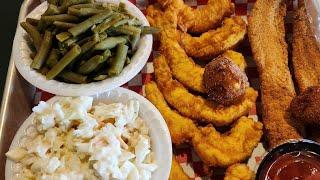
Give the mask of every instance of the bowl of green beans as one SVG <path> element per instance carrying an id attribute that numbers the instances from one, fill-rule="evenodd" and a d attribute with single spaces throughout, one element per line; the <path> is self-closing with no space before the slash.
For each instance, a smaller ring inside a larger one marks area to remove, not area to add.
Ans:
<path id="1" fill-rule="evenodd" d="M 150 27 L 146 18 L 140 10 L 129 1 L 101 0 L 97 1 L 91 0 L 48 0 L 34 9 L 18 27 L 14 41 L 12 54 L 15 61 L 15 65 L 22 76 L 33 85 L 48 92 L 59 95 L 69 96 L 92 95 L 111 90 L 124 84 L 130 80 L 139 73 L 146 63 L 152 50 L 152 34 L 158 32 L 158 30 Z"/>

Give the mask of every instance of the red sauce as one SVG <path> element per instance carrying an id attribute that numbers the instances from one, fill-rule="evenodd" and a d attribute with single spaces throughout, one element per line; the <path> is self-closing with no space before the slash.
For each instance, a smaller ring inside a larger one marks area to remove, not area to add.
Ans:
<path id="1" fill-rule="evenodd" d="M 305 151 L 297 151 L 289 153 L 280 156 L 271 164 L 265 169 L 264 176 L 264 180 L 309 180 L 320 179 L 320 156 L 311 152 Z"/>

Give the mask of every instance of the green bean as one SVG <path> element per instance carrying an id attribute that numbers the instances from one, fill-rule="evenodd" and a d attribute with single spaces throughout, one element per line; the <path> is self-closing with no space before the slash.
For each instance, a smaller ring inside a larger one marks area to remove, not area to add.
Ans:
<path id="1" fill-rule="evenodd" d="M 87 42 L 93 39 L 91 38 L 93 37 L 86 37 L 82 39 L 81 38 L 78 42 L 77 40 L 77 44 L 81 46 Z"/>
<path id="2" fill-rule="evenodd" d="M 36 27 L 38 24 L 40 20 L 31 18 L 26 18 L 26 22 Z"/>
<path id="3" fill-rule="evenodd" d="M 118 8 L 119 11 L 122 12 L 126 12 L 126 4 L 122 2 L 120 2 Z"/>
<path id="4" fill-rule="evenodd" d="M 87 42 L 81 46 L 81 48 L 82 54 L 81 52 L 82 55 L 86 53 L 91 49 L 94 48 L 94 47 L 97 42 L 97 41 L 93 39 L 93 40 Z"/>
<path id="5" fill-rule="evenodd" d="M 113 27 L 117 27 L 125 24 L 128 23 L 129 19 L 128 18 L 124 18 L 126 19 L 123 19 L 113 24 Z"/>
<path id="6" fill-rule="evenodd" d="M 123 69 L 125 63 L 128 50 L 128 46 L 127 46 L 124 44 L 120 44 L 117 46 L 116 55 L 114 59 L 108 72 L 108 75 L 111 76 L 119 75 Z"/>
<path id="7" fill-rule="evenodd" d="M 146 26 L 142 26 L 144 27 L 141 27 L 141 34 L 153 34 L 161 32 L 160 31 L 158 28 Z"/>
<path id="8" fill-rule="evenodd" d="M 130 40 L 131 46 L 133 50 L 136 50 L 137 48 L 138 43 L 139 43 L 140 38 L 140 34 L 136 34 L 132 36 L 131 35 Z"/>
<path id="9" fill-rule="evenodd" d="M 115 15 L 107 19 L 102 23 L 97 26 L 97 27 L 93 29 L 93 32 L 97 33 L 101 33 L 105 31 L 116 23 L 122 19 L 122 17 L 117 14 L 115 14 Z"/>
<path id="10" fill-rule="evenodd" d="M 94 56 L 87 61 L 79 67 L 78 71 L 76 72 L 83 74 L 88 74 L 95 70 L 98 66 L 100 64 L 104 62 L 105 61 L 104 57 L 100 55 L 95 55 L 97 56 Z"/>
<path id="11" fill-rule="evenodd" d="M 55 5 L 51 4 L 49 4 L 47 9 L 44 13 L 43 15 L 53 15 L 60 14 L 61 13 L 59 8 Z"/>
<path id="12" fill-rule="evenodd" d="M 73 27 L 77 25 L 73 23 L 62 22 L 60 21 L 54 21 L 53 23 L 57 28 L 62 29 L 68 29 Z"/>
<path id="13" fill-rule="evenodd" d="M 112 11 L 108 10 L 102 13 L 97 14 L 78 24 L 74 27 L 71 28 L 67 31 L 69 32 L 74 36 L 76 36 L 86 31 L 92 26 L 98 23 L 102 23 L 101 22 L 112 14 Z"/>
<path id="14" fill-rule="evenodd" d="M 101 81 L 107 79 L 108 76 L 106 75 L 99 75 L 95 77 L 92 79 L 95 81 Z"/>
<path id="15" fill-rule="evenodd" d="M 141 33 L 141 29 L 134 26 L 125 25 L 121 25 L 123 26 L 116 27 L 112 29 L 118 32 L 125 34 L 130 35 L 140 34 Z"/>
<path id="16" fill-rule="evenodd" d="M 60 11 L 62 12 L 66 12 L 68 9 L 68 7 L 79 4 L 92 3 L 93 3 L 93 0 L 67 0 L 63 1 L 60 7 Z"/>
<path id="17" fill-rule="evenodd" d="M 62 32 L 56 35 L 56 39 L 60 42 L 63 42 L 73 36 L 68 32 Z"/>
<path id="18" fill-rule="evenodd" d="M 54 48 L 53 48 L 50 53 L 46 61 L 46 67 L 47 65 L 50 69 L 51 68 L 56 64 L 57 64 L 59 56 L 58 55 L 58 50 Z"/>
<path id="19" fill-rule="evenodd" d="M 59 5 L 58 0 L 47 0 L 49 4 L 56 5 L 58 5 L 58 3 Z"/>
<path id="20" fill-rule="evenodd" d="M 96 3 L 92 4 L 81 4 L 69 6 L 72 8 L 80 9 L 83 8 L 99 8 L 104 9 L 103 6 L 103 4 L 101 3 Z"/>
<path id="21" fill-rule="evenodd" d="M 76 58 L 80 55 L 81 51 L 81 50 L 80 46 L 76 45 L 72 47 L 70 51 L 66 53 L 52 69 L 47 73 L 46 77 L 47 79 L 51 79 L 55 78 L 58 74 L 64 70 L 64 68 Z"/>
<path id="22" fill-rule="evenodd" d="M 106 61 L 110 56 L 111 58 L 111 51 L 108 49 L 107 49 L 102 53 L 103 59 L 103 61 Z"/>
<path id="23" fill-rule="evenodd" d="M 77 37 L 74 37 L 70 38 L 63 42 L 63 43 L 65 47 L 69 47 L 78 41 L 80 39 L 77 35 Z"/>
<path id="24" fill-rule="evenodd" d="M 82 17 L 86 16 L 90 16 L 98 14 L 103 12 L 106 11 L 102 9 L 88 8 L 84 8 L 78 9 L 70 7 L 68 9 L 68 14 L 77 16 Z"/>
<path id="25" fill-rule="evenodd" d="M 30 24 L 26 22 L 22 22 L 21 25 L 26 32 L 28 33 L 32 40 L 34 44 L 37 51 L 39 51 L 41 44 L 42 38 L 36 27 L 35 27 Z"/>
<path id="26" fill-rule="evenodd" d="M 38 52 L 37 53 L 32 63 L 31 64 L 31 68 L 39 70 L 43 65 L 45 63 L 46 57 L 47 57 L 51 47 L 52 43 L 52 35 L 50 31 L 45 31 L 44 37 Z"/>
<path id="27" fill-rule="evenodd" d="M 52 24 L 55 21 L 72 22 L 78 22 L 79 20 L 79 18 L 78 17 L 67 14 L 60 14 L 58 15 L 42 16 L 41 18 L 44 22 L 48 24 Z"/>
<path id="28" fill-rule="evenodd" d="M 119 44 L 122 43 L 126 43 L 126 39 L 122 37 L 109 37 L 99 43 L 95 45 L 94 49 L 97 50 L 102 50 L 111 49 L 115 47 Z"/>
<path id="29" fill-rule="evenodd" d="M 80 74 L 75 73 L 71 71 L 64 71 L 60 73 L 59 76 L 60 77 L 64 79 L 64 80 L 68 82 L 75 83 L 79 84 L 86 83 L 87 77 L 88 76 L 84 76 Z"/>

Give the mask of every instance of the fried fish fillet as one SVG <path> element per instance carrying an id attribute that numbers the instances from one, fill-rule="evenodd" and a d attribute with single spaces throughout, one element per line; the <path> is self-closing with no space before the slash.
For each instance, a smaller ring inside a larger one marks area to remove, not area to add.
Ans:
<path id="1" fill-rule="evenodd" d="M 247 30 L 246 24 L 244 20 L 239 16 L 234 17 L 225 19 L 221 27 L 215 30 L 211 30 L 202 34 L 198 37 L 194 37 L 187 33 L 180 33 L 180 42 L 181 46 L 185 49 L 186 53 L 190 56 L 198 59 L 209 60 L 213 58 L 227 50 L 236 47 L 244 38 L 246 34 Z M 207 21 L 202 21 L 205 22 Z"/>
<path id="2" fill-rule="evenodd" d="M 168 124 L 169 130 L 174 140 L 179 142 L 186 141 L 188 139 L 177 140 L 177 134 L 182 133 L 179 137 L 188 137 L 196 152 L 204 163 L 210 166 L 226 167 L 235 163 L 241 162 L 250 156 L 253 150 L 259 142 L 262 135 L 262 124 L 259 122 L 255 122 L 251 119 L 246 117 L 242 117 L 236 122 L 231 131 L 225 134 L 221 134 L 212 127 L 210 126 L 202 128 L 198 128 L 191 119 L 182 116 L 175 111 L 171 110 L 157 86 L 156 82 L 150 82 L 145 86 L 146 96 L 158 109 Z M 183 128 L 183 130 L 173 128 L 176 126 Z"/>
<path id="3" fill-rule="evenodd" d="M 198 92 L 205 93 L 205 89 L 204 87 L 203 80 L 204 68 L 195 63 L 192 58 L 188 57 L 184 50 L 181 47 L 178 42 L 170 38 L 166 38 L 161 45 L 161 52 L 166 58 L 170 67 L 173 76 L 186 87 L 193 90 Z M 240 67 L 240 69 L 244 71 L 246 64 L 244 57 L 239 53 L 229 50 L 222 55 L 231 60 Z"/>
<path id="4" fill-rule="evenodd" d="M 237 104 L 226 107 L 220 106 L 209 101 L 200 96 L 193 95 L 179 82 L 173 79 L 170 69 L 164 56 L 160 54 L 154 61 L 154 65 L 156 80 L 158 85 L 165 97 L 169 104 L 174 107 L 178 111 L 185 116 L 191 118 L 212 123 L 217 126 L 222 126 L 227 125 L 231 123 L 238 118 L 244 115 L 247 115 L 249 111 L 255 104 L 257 96 L 257 92 L 251 88 L 247 88 L 246 91 L 245 96 L 241 102 Z"/>
<path id="5" fill-rule="evenodd" d="M 207 4 L 203 8 L 195 9 L 185 4 L 183 0 L 158 0 L 162 7 L 166 9 L 170 8 L 171 10 L 174 9 L 179 11 L 178 16 L 178 24 L 181 30 L 185 32 L 198 33 L 202 33 L 219 26 L 223 19 L 233 14 L 234 10 L 234 4 L 229 0 L 209 0 Z"/>
<path id="6" fill-rule="evenodd" d="M 209 60 L 229 49 L 234 48 L 245 37 L 246 33 L 246 24 L 242 18 L 238 16 L 226 19 L 221 27 L 215 30 L 211 30 L 202 34 L 200 37 L 194 37 L 187 33 L 184 33 L 176 29 L 177 14 L 174 10 L 170 11 L 166 10 L 165 13 L 155 6 L 149 6 L 147 9 L 147 17 L 151 25 L 152 26 L 157 27 L 161 29 L 160 38 L 161 43 L 164 44 L 166 43 L 166 39 L 170 39 L 179 41 L 179 44 L 184 48 L 187 55 L 202 60 Z"/>
<path id="7" fill-rule="evenodd" d="M 286 13 L 286 8 L 284 0 L 257 0 L 255 4 L 251 15 L 249 18 L 249 23 L 248 34 L 254 58 L 258 69 L 261 86 L 263 113 L 263 122 L 266 129 L 269 144 L 273 147 L 290 139 L 296 139 L 301 138 L 297 130 L 293 125 L 295 125 L 290 119 L 288 111 L 291 101 L 296 94 L 290 72 L 288 66 L 288 57 L 287 46 L 285 39 L 284 17 Z"/>
<path id="8" fill-rule="evenodd" d="M 254 178 L 254 173 L 250 170 L 248 166 L 244 164 L 235 164 L 229 167 L 228 167 L 225 175 L 224 180 L 253 180 Z"/>
<path id="9" fill-rule="evenodd" d="M 320 50 L 317 45 L 317 43 L 310 26 L 310 23 L 307 16 L 305 7 L 303 6 L 296 10 L 294 18 L 293 39 L 293 59 L 292 57 L 295 78 L 297 82 L 300 92 L 306 91 L 307 87 L 320 85 Z"/>
<path id="10" fill-rule="evenodd" d="M 185 173 L 180 165 L 174 157 L 172 159 L 171 171 L 170 172 L 169 180 L 178 180 L 176 179 L 183 180 L 188 180 L 190 179 Z"/>

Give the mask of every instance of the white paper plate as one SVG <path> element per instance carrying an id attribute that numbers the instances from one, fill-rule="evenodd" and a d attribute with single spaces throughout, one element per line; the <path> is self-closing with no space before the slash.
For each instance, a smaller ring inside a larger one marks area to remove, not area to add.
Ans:
<path id="1" fill-rule="evenodd" d="M 138 46 L 137 52 L 133 55 L 131 63 L 125 67 L 119 76 L 111 78 L 98 82 L 94 82 L 87 84 L 70 84 L 53 80 L 48 80 L 41 74 L 37 72 L 30 67 L 32 60 L 30 56 L 31 51 L 26 40 L 27 34 L 18 24 L 16 35 L 14 40 L 12 57 L 17 68 L 20 73 L 28 82 L 37 87 L 43 90 L 57 95 L 68 96 L 94 95 L 100 93 L 111 90 L 124 84 L 130 80 L 139 73 L 146 63 L 151 53 L 153 40 L 152 35 L 146 35 L 142 36 Z M 142 22 L 144 26 L 149 26 L 147 19 L 139 9 L 129 1 L 123 1 L 126 5 L 129 12 L 136 17 Z M 27 17 L 39 19 L 40 17 L 45 11 L 48 3 L 44 2 L 33 10 Z M 119 0 L 96 0 L 99 2 L 119 3 Z"/>
<path id="2" fill-rule="evenodd" d="M 125 103 L 130 99 L 134 99 L 138 100 L 140 104 L 140 108 L 139 115 L 146 123 L 150 130 L 151 141 L 152 150 L 154 151 L 155 155 L 156 164 L 158 165 L 158 169 L 152 174 L 152 180 L 159 180 L 168 179 L 171 167 L 172 153 L 172 146 L 169 131 L 165 122 L 161 115 L 154 105 L 140 95 L 132 91 L 120 87 L 111 91 L 98 95 L 94 96 L 94 104 L 101 102 L 105 103 L 120 102 Z M 33 120 L 35 115 L 33 112 L 25 121 L 19 129 L 16 134 L 9 149 L 11 149 L 26 143 L 27 137 L 32 135 L 35 130 L 34 124 Z M 21 169 L 21 165 L 10 160 L 6 160 L 6 165 L 5 174 L 6 180 L 19 179 L 17 174 Z M 50 105 L 62 97 L 56 96 L 47 101 Z"/>

